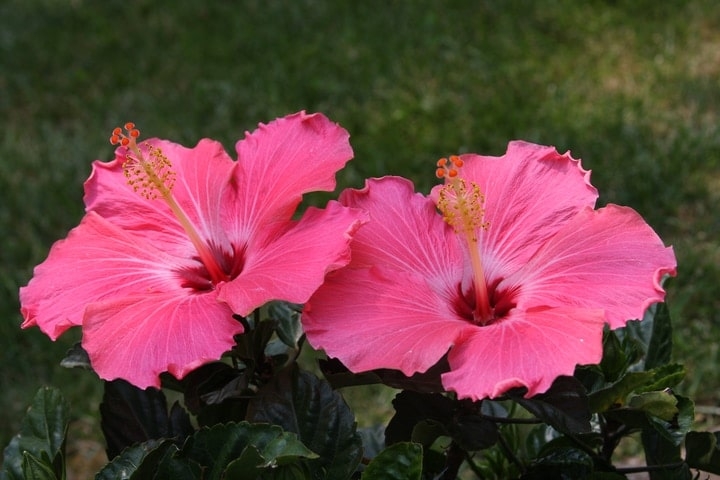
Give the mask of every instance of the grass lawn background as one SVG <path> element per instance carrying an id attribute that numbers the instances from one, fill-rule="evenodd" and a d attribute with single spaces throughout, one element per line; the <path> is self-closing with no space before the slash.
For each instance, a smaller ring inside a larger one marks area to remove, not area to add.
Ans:
<path id="1" fill-rule="evenodd" d="M 57 385 L 71 401 L 75 417 L 93 423 L 101 385 L 90 372 L 64 370 L 56 365 L 78 334 L 70 334 L 54 344 L 36 329 L 21 331 L 17 289 L 31 278 L 32 267 L 44 259 L 52 243 L 77 224 L 83 213 L 82 186 L 94 159 L 111 160 L 113 147 L 106 141 L 113 127 L 133 120 L 146 136 L 158 136 L 191 146 L 204 136 L 219 139 L 234 156 L 234 142 L 258 124 L 298 110 L 321 111 L 350 131 L 356 159 L 339 176 L 340 187 L 360 187 L 366 177 L 399 174 L 411 178 L 425 192 L 434 182 L 434 160 L 448 154 L 466 152 L 501 155 L 511 138 L 553 145 L 582 159 L 601 195 L 600 203 L 620 203 L 636 208 L 677 252 L 680 274 L 670 282 L 668 300 L 674 318 L 676 359 L 685 363 L 690 373 L 682 388 L 700 403 L 713 406 L 720 401 L 720 238 L 720 122 L 720 6 L 715 0 L 519 1 L 283 1 L 97 0 L 5 0 L 0 6 L 0 410 L 0 445 L 7 444 L 35 390 L 43 384 Z"/>

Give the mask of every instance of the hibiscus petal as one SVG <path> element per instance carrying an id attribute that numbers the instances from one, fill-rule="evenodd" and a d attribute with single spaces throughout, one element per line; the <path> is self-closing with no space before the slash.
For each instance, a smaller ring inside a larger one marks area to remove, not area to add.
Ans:
<path id="1" fill-rule="evenodd" d="M 129 294 L 161 292 L 180 289 L 180 280 L 173 272 L 198 265 L 194 262 L 182 260 L 171 256 L 135 235 L 125 232 L 93 212 L 89 212 L 83 219 L 79 226 L 71 230 L 67 238 L 54 244 L 46 260 L 35 268 L 33 277 L 27 286 L 20 289 L 20 300 L 24 319 L 23 328 L 36 325 L 53 340 L 70 327 L 81 324 L 86 306 L 99 300 L 125 296 Z"/>
<path id="2" fill-rule="evenodd" d="M 329 275 L 324 285 L 314 294 L 306 305 L 302 316 L 303 326 L 309 341 L 314 347 L 323 349 L 329 356 L 338 358 L 352 371 L 357 372 L 380 368 L 398 369 L 408 376 L 418 372 L 423 372 L 439 361 L 447 351 L 471 326 L 451 311 L 447 298 L 429 286 L 421 276 L 381 268 L 363 269 L 346 268 Z"/>
<path id="3" fill-rule="evenodd" d="M 234 179 L 237 198 L 232 201 L 238 205 L 237 224 L 232 230 L 243 232 L 240 238 L 247 238 L 268 229 L 272 223 L 286 222 L 291 218 L 304 193 L 315 191 L 332 191 L 336 187 L 335 175 L 353 156 L 348 132 L 319 113 L 310 115 L 300 112 L 263 125 L 236 144 L 238 156 L 238 168 Z"/>
<path id="4" fill-rule="evenodd" d="M 460 398 L 480 399 L 498 397 L 513 387 L 528 387 L 526 397 L 545 392 L 559 375 L 573 375 L 576 364 L 595 364 L 602 358 L 602 338 L 604 319 L 603 311 L 561 307 L 563 308 L 539 309 L 525 312 L 517 310 L 501 321 L 484 327 L 478 327 L 450 351 L 448 358 L 451 371 L 442 375 L 442 382 L 446 389 L 457 393 Z"/>
<path id="5" fill-rule="evenodd" d="M 455 234 L 437 212 L 434 202 L 415 192 L 412 182 L 402 177 L 386 177 L 379 179 L 367 179 L 365 188 L 358 190 L 347 189 L 339 196 L 342 204 L 370 211 L 370 221 L 355 234 L 352 246 L 352 267 L 380 265 L 385 268 L 417 273 L 442 285 L 454 282 L 459 284 L 462 280 L 464 259 Z"/>
<path id="6" fill-rule="evenodd" d="M 663 276 L 676 274 L 676 261 L 672 248 L 664 246 L 662 241 L 637 212 L 627 207 L 609 205 L 597 211 L 587 208 L 580 212 L 547 242 L 525 266 L 498 286 L 498 290 L 517 291 L 518 307 L 567 305 L 595 309 L 604 309 L 611 328 L 621 327 L 629 320 L 642 318 L 645 311 L 651 304 L 663 301 L 665 294 L 661 284 Z"/>
<path id="7" fill-rule="evenodd" d="M 204 138 L 192 149 L 165 140 L 149 139 L 148 143 L 160 148 L 170 161 L 177 177 L 171 193 L 202 237 L 208 242 L 231 251 L 222 228 L 223 222 L 222 215 L 232 216 L 234 212 L 223 208 L 225 189 L 230 183 L 235 163 L 227 154 L 220 143 Z M 116 149 L 116 159 L 110 162 L 94 162 L 92 174 L 85 183 L 85 202 L 87 211 L 95 211 L 114 224 L 126 230 L 132 231 L 156 245 L 162 245 L 165 250 L 175 255 L 187 257 L 197 255 L 183 228 L 162 198 L 150 200 L 133 191 L 123 172 L 124 146 Z"/>
<path id="8" fill-rule="evenodd" d="M 469 325 L 453 309 L 464 274 L 463 257 L 454 234 L 438 214 L 432 201 L 414 192 L 412 182 L 400 177 L 385 177 L 381 179 L 368 179 L 363 190 L 345 190 L 339 198 L 343 204 L 369 211 L 370 220 L 355 233 L 352 243 L 352 261 L 349 267 L 330 275 L 305 306 L 302 317 L 304 329 L 311 344 L 340 359 L 353 371 L 387 368 L 400 370 L 408 375 L 426 370 L 436 363 Z"/>
<path id="9" fill-rule="evenodd" d="M 477 183 L 485 196 L 485 221 L 489 222 L 489 229 L 479 231 L 481 253 L 486 278 L 490 284 L 513 273 L 528 260 L 545 240 L 549 238 L 582 208 L 593 207 L 598 196 L 597 191 L 590 183 L 590 172 L 582 168 L 580 161 L 572 158 L 568 153 L 560 155 L 555 148 L 518 141 L 509 142 L 506 154 L 500 157 L 481 156 L 473 154 L 461 155 L 464 162 L 462 175 L 465 179 Z M 437 197 L 437 186 L 432 193 Z"/>
<path id="10" fill-rule="evenodd" d="M 272 300 L 280 299 L 295 303 L 304 303 L 321 284 L 327 273 L 348 264 L 350 260 L 350 241 L 354 232 L 365 220 L 365 212 L 345 207 L 336 202 L 330 202 L 326 209 L 309 208 L 300 221 L 293 223 L 276 238 L 271 238 L 262 243 L 258 241 L 248 246 L 243 270 L 234 280 L 220 285 L 219 299 L 228 303 L 233 311 L 241 315 L 246 315 L 256 308 Z"/>
<path id="11" fill-rule="evenodd" d="M 131 296 L 90 305 L 87 309 L 83 324 L 83 346 L 88 353 L 94 370 L 102 378 L 108 380 L 123 378 L 139 388 L 160 387 L 159 374 L 166 371 L 180 379 L 192 370 L 207 362 L 217 360 L 234 345 L 234 335 L 244 332 L 242 324 L 232 318 L 232 313 L 226 304 L 218 303 L 214 293 L 192 295 L 179 291 L 174 292 Z"/>

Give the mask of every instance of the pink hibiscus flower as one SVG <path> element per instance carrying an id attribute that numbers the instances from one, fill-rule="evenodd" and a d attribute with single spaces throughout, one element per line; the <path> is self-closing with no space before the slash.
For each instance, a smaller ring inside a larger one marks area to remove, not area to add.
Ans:
<path id="1" fill-rule="evenodd" d="M 442 375 L 443 387 L 465 399 L 495 398 L 514 387 L 527 387 L 527 397 L 546 391 L 559 375 L 572 375 L 576 365 L 598 363 L 602 355 L 602 332 L 606 322 L 612 328 L 623 327 L 628 319 L 639 319 L 650 304 L 664 300 L 662 277 L 675 274 L 675 255 L 633 209 L 612 204 L 594 211 L 597 191 L 589 182 L 589 172 L 568 154 L 560 155 L 554 148 L 513 141 L 503 157 L 487 157 L 470 154 L 439 161 L 438 174 L 447 180 L 428 197 L 415 193 L 410 181 L 395 176 L 368 180 L 363 190 L 345 190 L 339 199 L 344 205 L 368 210 L 371 220 L 359 229 L 352 242 L 352 261 L 347 267 L 332 273 L 305 306 L 302 319 L 309 342 L 357 372 L 380 368 L 398 369 L 407 375 L 425 371 L 447 354 L 450 370 Z"/>
<path id="2" fill-rule="evenodd" d="M 363 220 L 363 213 L 331 201 L 325 209 L 309 208 L 300 220 L 291 220 L 305 192 L 335 189 L 335 174 L 352 156 L 348 132 L 321 115 L 301 112 L 266 124 L 236 143 L 238 162 L 232 160 L 219 143 L 205 138 L 192 149 L 159 138 L 136 143 L 138 131 L 129 123 L 127 135 L 117 128 L 111 141 L 119 144 L 114 161 L 93 163 L 93 172 L 85 184 L 86 215 L 67 238 L 56 243 L 27 286 L 19 289 L 25 328 L 36 325 L 54 340 L 71 326 L 82 326 L 82 345 L 89 354 L 94 370 L 104 379 L 123 378 L 140 387 L 159 386 L 159 373 L 167 371 L 179 378 L 205 362 L 216 360 L 234 344 L 233 336 L 243 332 L 243 326 L 232 314 L 245 316 L 270 300 L 304 303 L 323 280 L 326 273 L 349 263 L 351 234 Z"/>

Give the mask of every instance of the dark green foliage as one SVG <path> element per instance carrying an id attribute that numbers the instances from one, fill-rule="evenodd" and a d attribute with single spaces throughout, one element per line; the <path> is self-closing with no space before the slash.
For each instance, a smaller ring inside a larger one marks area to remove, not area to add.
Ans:
<path id="1" fill-rule="evenodd" d="M 385 450 L 379 455 L 373 459 L 363 473 L 361 479 L 366 480 L 420 480 L 422 475 L 422 457 L 423 449 L 419 444 L 411 443 L 397 443 Z"/>
<path id="2" fill-rule="evenodd" d="M 173 439 L 180 444 L 193 430 L 189 416 L 179 404 L 175 403 L 169 411 L 164 393 L 160 390 L 152 388 L 140 389 L 123 380 L 115 380 L 110 382 L 105 382 L 105 391 L 100 408 L 102 430 L 106 440 L 108 458 L 112 459 L 127 447 L 153 439 Z"/>
<path id="3" fill-rule="evenodd" d="M 591 428 L 590 424 L 591 414 L 585 389 L 579 381 L 572 377 L 558 377 L 548 391 L 527 399 L 510 391 L 508 397 L 515 401 L 533 415 L 560 432 L 573 435 L 590 432 Z"/>
<path id="4" fill-rule="evenodd" d="M 687 462 L 690 467 L 699 469 L 716 474 L 720 474 L 720 433 L 716 432 L 689 432 L 686 439 L 687 457 Z"/>
<path id="5" fill-rule="evenodd" d="M 295 433 L 302 442 L 321 457 L 310 465 L 313 479 L 341 480 L 349 477 L 356 469 L 362 455 L 362 441 L 356 430 L 355 418 L 340 395 L 331 389 L 328 383 L 320 380 L 309 372 L 301 371 L 295 365 L 277 374 L 274 381 L 265 385 L 249 403 L 247 419 L 254 422 L 266 422 L 281 426 L 286 431 Z"/>
<path id="6" fill-rule="evenodd" d="M 160 462 L 169 451 L 177 450 L 172 441 L 154 440 L 149 441 L 134 445 L 123 450 L 116 456 L 111 457 L 111 462 L 104 467 L 95 477 L 96 480 L 137 480 L 154 478 L 155 470 L 156 465 Z"/>
<path id="7" fill-rule="evenodd" d="M 66 436 L 69 419 L 69 408 L 65 399 L 58 390 L 50 388 L 41 388 L 37 392 L 30 407 L 22 421 L 20 433 L 14 437 L 4 451 L 4 461 L 0 470 L 0 480 L 19 480 L 27 478 L 48 479 L 64 479 L 65 471 L 65 446 Z"/>
<path id="8" fill-rule="evenodd" d="M 405 377 L 398 372 L 378 371 L 358 375 L 357 382 L 338 362 L 325 362 L 324 370 L 343 385 L 365 384 L 370 380 L 405 386 L 392 402 L 395 412 L 382 435 L 379 428 L 364 429 L 364 437 L 357 431 L 355 416 L 332 384 L 304 370 L 293 360 L 280 369 L 268 352 L 277 340 L 293 352 L 298 346 L 293 333 L 280 342 L 278 329 L 293 332 L 298 327 L 280 324 L 300 320 L 291 310 L 268 309 L 270 320 L 260 320 L 261 313 L 245 320 L 246 332 L 236 337 L 236 347 L 228 353 L 231 361 L 206 364 L 179 381 L 165 377 L 165 386 L 179 393 L 200 426 L 196 431 L 188 413 L 177 402 L 169 410 L 163 391 L 150 388 L 141 390 L 121 380 L 105 382 L 105 394 L 100 408 L 110 461 L 98 474 L 96 479 L 226 479 L 230 478 L 311 479 L 321 480 L 386 478 L 453 479 L 464 469 L 481 478 L 557 478 L 614 479 L 625 473 L 647 470 L 652 480 L 691 480 L 691 468 L 718 473 L 720 458 L 715 435 L 690 431 L 694 420 L 694 402 L 672 390 L 684 375 L 684 369 L 656 350 L 671 348 L 668 310 L 661 306 L 651 309 L 640 324 L 605 332 L 601 364 L 577 367 L 575 377 L 559 376 L 546 392 L 525 399 L 526 389 L 510 389 L 503 398 L 479 401 L 461 400 L 451 394 L 425 391 L 446 365 L 443 361 L 421 376 Z M 22 431 L 7 445 L 1 480 L 65 478 L 65 438 L 68 420 L 65 401 L 56 390 L 40 389 L 24 421 Z M 615 452 L 622 439 L 632 435 L 640 438 L 646 463 L 645 467 L 616 468 Z M 69 355 L 83 365 L 77 347 Z"/>
<path id="9" fill-rule="evenodd" d="M 216 480 L 233 478 L 254 479 L 268 472 L 271 478 L 277 468 L 282 468 L 301 458 L 316 458 L 315 454 L 309 450 L 291 433 L 283 432 L 280 427 L 268 425 L 255 425 L 243 422 L 225 424 L 199 430 L 189 437 L 186 443 L 180 449 L 171 441 L 150 441 L 130 447 L 115 458 L 96 476 L 97 480 L 123 479 L 138 480 L 171 478 L 181 480 L 193 480 L 201 478 L 205 480 Z"/>

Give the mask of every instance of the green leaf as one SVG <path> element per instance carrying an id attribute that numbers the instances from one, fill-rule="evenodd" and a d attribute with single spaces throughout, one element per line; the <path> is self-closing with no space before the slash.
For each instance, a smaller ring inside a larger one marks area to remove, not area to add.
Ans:
<path id="1" fill-rule="evenodd" d="M 291 348 L 297 348 L 297 344 L 302 334 L 302 328 L 300 320 L 300 308 L 296 305 L 285 302 L 274 301 L 268 305 L 268 312 L 270 317 L 276 321 L 276 333 L 279 339 L 286 345 Z"/>
<path id="2" fill-rule="evenodd" d="M 583 385 L 589 395 L 599 390 L 606 388 L 607 384 L 603 373 L 599 365 L 582 365 L 576 367 L 574 375 Z"/>
<path id="3" fill-rule="evenodd" d="M 644 369 L 648 370 L 665 365 L 670 362 L 672 355 L 672 327 L 668 309 L 665 303 L 659 303 L 651 306 L 646 312 L 642 321 L 632 321 L 627 323 L 626 332 L 635 337 L 643 344 L 645 351 Z"/>
<path id="4" fill-rule="evenodd" d="M 603 356 L 599 365 L 603 373 L 604 378 L 609 382 L 617 380 L 625 371 L 628 365 L 628 358 L 623 350 L 621 342 L 616 332 L 606 328 L 603 337 Z"/>
<path id="5" fill-rule="evenodd" d="M 450 435 L 457 444 L 465 451 L 475 451 L 488 448 L 498 442 L 498 427 L 496 423 L 481 416 L 460 412 L 447 427 Z"/>
<path id="6" fill-rule="evenodd" d="M 242 372 L 223 362 L 211 362 L 192 371 L 182 379 L 182 390 L 184 394 L 184 402 L 189 411 L 196 415 L 199 426 L 208 426 L 231 421 L 238 421 L 245 418 L 249 383 L 246 372 Z"/>
<path id="7" fill-rule="evenodd" d="M 603 436 L 598 432 L 593 432 L 588 434 L 574 435 L 565 435 L 556 431 L 551 427 L 547 426 L 545 439 L 537 439 L 538 444 L 533 446 L 536 453 L 531 456 L 529 451 L 526 458 L 543 457 L 558 449 L 569 448 L 574 449 L 578 448 L 579 440 L 585 449 L 589 452 L 589 449 L 598 450 L 603 447 Z"/>
<path id="8" fill-rule="evenodd" d="M 423 449 L 421 445 L 415 443 L 404 442 L 393 445 L 383 451 L 370 462 L 361 476 L 361 480 L 420 480 L 422 473 Z"/>
<path id="9" fill-rule="evenodd" d="M 565 479 L 570 480 L 584 478 L 593 472 L 593 461 L 589 454 L 579 449 L 566 447 L 561 447 L 551 451 L 542 457 L 537 459 L 527 470 L 526 474 L 522 476 L 523 480 Z"/>
<path id="10" fill-rule="evenodd" d="M 667 391 L 655 391 L 640 394 L 629 398 L 628 407 L 643 411 L 652 416 L 654 416 L 666 421 L 672 420 L 678 412 L 677 405 L 678 402 L 676 397 Z"/>
<path id="11" fill-rule="evenodd" d="M 654 304 L 649 310 L 653 313 L 653 327 L 651 340 L 648 346 L 645 362 L 645 368 L 650 369 L 665 365 L 671 360 L 672 354 L 672 325 L 669 311 L 665 303 Z"/>
<path id="12" fill-rule="evenodd" d="M 307 465 L 299 463 L 292 463 L 294 464 L 284 465 L 264 473 L 261 478 L 263 480 L 309 480 L 312 478 L 312 474 L 308 468 Z M 245 480 L 245 477 L 232 477 L 228 471 L 228 473 L 225 478 L 228 479 L 241 478 Z"/>
<path id="13" fill-rule="evenodd" d="M 168 449 L 163 457 L 157 465 L 155 475 L 147 478 L 152 478 L 156 480 L 168 479 L 179 480 L 196 480 L 202 478 L 202 467 L 196 462 L 190 459 L 180 457 L 178 451 L 177 447 Z"/>
<path id="14" fill-rule="evenodd" d="M 413 391 L 403 391 L 398 393 L 392 402 L 396 412 L 388 424 L 385 434 L 386 444 L 391 445 L 395 443 L 407 441 L 417 441 L 415 429 L 420 422 L 432 421 L 434 425 L 439 425 L 445 433 L 444 425 L 451 423 L 455 409 L 455 405 L 452 400 L 438 393 L 421 393 Z M 425 437 L 423 444 L 430 445 L 435 438 L 429 441 Z"/>
<path id="15" fill-rule="evenodd" d="M 124 449 L 119 455 L 114 458 L 95 476 L 95 480 L 141 480 L 151 478 L 168 451 L 177 450 L 177 448 L 170 440 L 149 440 L 149 441 Z"/>
<path id="16" fill-rule="evenodd" d="M 692 431 L 687 434 L 685 442 L 686 452 L 686 461 L 689 467 L 715 474 L 720 474 L 720 432 L 700 432 Z"/>
<path id="17" fill-rule="evenodd" d="M 26 451 L 23 456 L 22 469 L 24 478 L 30 480 L 57 480 L 58 477 L 54 473 L 48 458 L 44 455 L 42 461 Z"/>
<path id="18" fill-rule="evenodd" d="M 193 429 L 188 415 L 179 405 L 174 406 L 172 412 L 168 412 L 166 399 L 162 391 L 154 388 L 140 389 L 123 380 L 116 380 L 105 383 L 103 400 L 100 406 L 101 420 L 101 427 L 106 439 L 108 458 L 113 458 L 126 448 L 133 445 L 153 439 L 174 438 L 180 443 Z"/>
<path id="19" fill-rule="evenodd" d="M 589 406 L 591 411 L 595 413 L 607 411 L 610 408 L 624 405 L 627 396 L 638 388 L 650 382 L 654 376 L 652 372 L 628 372 L 617 381 L 604 388 L 596 391 L 588 395 Z"/>
<path id="20" fill-rule="evenodd" d="M 542 423 L 532 428 L 527 434 L 525 440 L 525 448 L 528 458 L 533 458 L 539 456 L 543 448 L 550 443 L 559 438 L 567 439 L 568 438 L 547 424 Z"/>
<path id="21" fill-rule="evenodd" d="M 586 393 L 582 384 L 575 377 L 561 376 L 556 379 L 548 391 L 527 399 L 515 391 L 508 392 L 508 396 L 534 415 L 559 431 L 571 435 L 589 432 L 591 428 L 590 422 L 591 414 Z"/>
<path id="22" fill-rule="evenodd" d="M 684 379 L 686 372 L 684 366 L 680 364 L 667 364 L 648 371 L 652 373 L 653 377 L 649 383 L 637 389 L 637 392 L 657 391 L 667 389 L 674 387 Z"/>
<path id="23" fill-rule="evenodd" d="M 318 457 L 302 443 L 294 433 L 284 431 L 278 425 L 256 424 L 241 422 L 214 426 L 210 428 L 204 428 L 189 437 L 181 452 L 183 457 L 191 460 L 204 467 L 205 473 L 204 478 L 208 480 L 218 480 L 224 478 L 225 469 L 231 468 L 235 472 L 242 470 L 249 478 L 260 473 L 262 469 L 291 462 L 299 458 L 313 459 Z M 240 462 L 231 466 L 234 461 Z"/>
<path id="24" fill-rule="evenodd" d="M 276 322 L 272 320 L 267 320 L 256 323 L 255 328 L 247 330 L 242 334 L 235 336 L 236 344 L 233 348 L 233 354 L 244 361 L 259 364 L 262 360 L 266 346 L 272 337 L 275 330 Z"/>
<path id="25" fill-rule="evenodd" d="M 674 445 L 679 446 L 682 442 L 692 426 L 694 419 L 694 405 L 693 401 L 686 397 L 680 396 L 676 396 L 677 400 L 677 406 L 678 414 L 669 421 L 666 421 L 656 417 L 650 417 L 651 424 L 657 431 Z"/>
<path id="26" fill-rule="evenodd" d="M 38 455 L 44 451 L 51 460 L 57 454 L 62 452 L 65 440 L 69 418 L 68 412 L 69 408 L 65 400 L 59 390 L 48 388 L 42 388 L 37 393 L 30 408 L 27 412 L 21 428 L 21 448 Z"/>
<path id="27" fill-rule="evenodd" d="M 604 412 L 605 417 L 625 426 L 628 434 L 638 430 L 654 430 L 674 446 L 679 446 L 692 425 L 694 418 L 694 406 L 692 401 L 686 397 L 676 396 L 677 400 L 677 414 L 669 421 L 653 416 L 646 411 L 626 407 L 622 408 L 612 409 Z"/>
<path id="28" fill-rule="evenodd" d="M 431 447 L 423 449 L 422 467 L 423 479 L 440 479 L 442 473 L 446 471 L 448 466 L 448 449 L 451 447 L 452 441 L 449 437 L 439 437 Z"/>
<path id="29" fill-rule="evenodd" d="M 69 419 L 68 406 L 59 390 L 52 388 L 45 387 L 38 390 L 22 422 L 20 433 L 14 437 L 4 451 L 4 461 L 0 475 L 1 479 L 24 479 L 23 468 L 26 461 L 24 457 L 26 452 L 34 459 L 27 459 L 30 463 L 28 468 L 39 468 L 36 461 L 45 462 L 57 478 L 64 478 L 65 467 L 64 460 L 65 438 Z"/>
<path id="30" fill-rule="evenodd" d="M 296 433 L 302 442 L 321 457 L 311 464 L 314 478 L 325 478 L 335 480 L 341 480 L 350 477 L 357 467 L 362 456 L 362 440 L 357 432 L 354 416 L 340 395 L 332 389 L 328 383 L 305 371 L 301 371 L 294 364 L 278 373 L 271 382 L 261 388 L 249 404 L 247 417 L 249 421 L 264 422 L 279 425 L 287 431 Z"/>
<path id="31" fill-rule="evenodd" d="M 416 443 L 429 448 L 440 436 L 450 436 L 445 424 L 434 420 L 422 420 L 414 425 L 410 439 L 414 443 Z"/>
<path id="32" fill-rule="evenodd" d="M 284 342 L 274 339 L 267 343 L 264 353 L 270 363 L 279 369 L 287 363 L 290 358 L 294 356 L 295 351 L 287 346 Z"/>
<path id="33" fill-rule="evenodd" d="M 683 462 L 681 456 L 680 443 L 677 444 L 669 439 L 657 429 L 644 429 L 641 434 L 642 442 L 644 449 L 647 466 L 662 467 L 657 470 L 650 471 L 650 480 L 690 480 L 692 477 L 688 466 Z"/>
<path id="34" fill-rule="evenodd" d="M 248 445 L 240 454 L 236 459 L 229 462 L 224 472 L 225 478 L 231 478 L 254 479 L 260 476 L 264 468 L 263 467 L 265 460 L 256 447 L 252 445 Z"/>
<path id="35" fill-rule="evenodd" d="M 472 451 L 484 449 L 494 445 L 498 438 L 498 428 L 495 422 L 487 419 L 482 415 L 507 414 L 497 403 L 457 401 L 436 393 L 422 393 L 411 391 L 403 391 L 398 394 L 393 401 L 396 412 L 386 428 L 386 443 L 390 445 L 398 442 L 409 441 L 416 442 L 428 448 L 439 436 L 450 436 L 463 450 Z"/>

